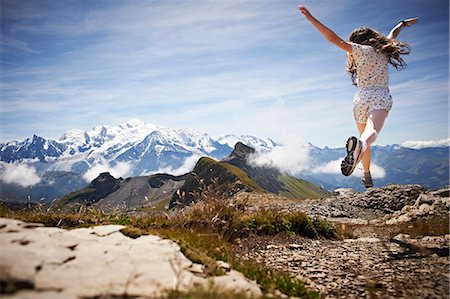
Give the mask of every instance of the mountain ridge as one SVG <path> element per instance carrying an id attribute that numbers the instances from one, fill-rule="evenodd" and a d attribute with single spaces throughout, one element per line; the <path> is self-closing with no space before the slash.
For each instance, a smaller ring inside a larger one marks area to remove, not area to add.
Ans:
<path id="1" fill-rule="evenodd" d="M 150 176 L 131 177 L 124 180 L 120 178 L 116 179 L 108 173 L 102 173 L 86 187 L 68 194 L 55 202 L 55 206 L 65 208 L 79 204 L 96 207 L 107 210 L 118 210 L 143 209 L 153 206 L 164 204 L 169 197 L 168 208 L 171 209 L 177 206 L 184 206 L 189 205 L 193 202 L 201 199 L 211 192 L 220 197 L 228 197 L 242 191 L 249 192 L 282 194 L 294 198 L 317 198 L 329 196 L 332 194 L 311 183 L 281 173 L 274 168 L 253 166 L 249 165 L 247 161 L 249 155 L 256 152 L 254 149 L 238 142 L 232 152 L 227 158 L 217 161 L 208 157 L 203 157 L 198 160 L 192 172 L 177 177 L 165 174 L 157 174 Z"/>
<path id="2" fill-rule="evenodd" d="M 228 156 L 237 142 L 249 145 L 261 152 L 268 152 L 281 145 L 268 138 L 260 138 L 249 135 L 236 136 L 230 134 L 214 139 L 207 134 L 191 129 L 170 129 L 133 119 L 125 123 L 114 126 L 98 125 L 87 131 L 76 129 L 66 131 L 57 142 L 35 135 L 22 141 L 16 141 L 0 144 L 0 200 L 38 201 L 42 199 L 47 202 L 64 194 L 51 184 L 52 180 L 45 180 L 39 185 L 24 187 L 4 179 L 8 174 L 8 170 L 18 165 L 24 165 L 41 178 L 47 176 L 52 177 L 57 173 L 73 173 L 65 176 L 67 183 L 59 182 L 65 185 L 64 192 L 77 190 L 83 184 L 87 184 L 100 173 L 107 171 L 123 177 L 148 175 L 153 173 L 166 172 L 175 175 L 182 174 L 192 170 L 198 158 L 205 156 L 220 160 Z M 419 149 L 406 148 L 399 145 L 375 146 L 371 147 L 374 166 L 384 170 L 384 176 L 375 178 L 376 187 L 396 183 L 402 184 L 415 183 L 431 188 L 438 188 L 448 185 L 449 146 Z M 339 173 L 338 162 L 345 154 L 345 148 L 318 147 L 309 143 L 305 145 L 308 149 L 309 165 L 300 175 L 304 178 L 329 190 L 341 187 L 349 187 L 359 190 L 363 188 L 357 177 L 343 178 Z M 25 175 L 18 173 L 14 176 L 19 179 Z"/>
<path id="3" fill-rule="evenodd" d="M 228 144 L 231 136 L 237 139 L 247 139 L 248 143 L 265 150 L 270 150 L 275 144 L 274 142 L 255 137 L 249 135 L 243 136 L 228 135 L 228 138 L 215 140 L 205 133 L 201 133 L 194 129 L 173 129 L 145 123 L 137 119 L 132 119 L 126 123 L 115 126 L 96 125 L 92 130 L 86 131 L 74 129 L 65 132 L 58 141 L 36 136 L 20 141 L 14 141 L 0 144 L 0 161 L 8 163 L 36 163 L 38 159 L 41 164 L 37 167 L 39 172 L 52 170 L 69 171 L 81 174 L 85 172 L 92 166 L 105 164 L 113 166 L 120 162 L 133 163 L 133 172 L 129 175 L 138 175 L 169 167 L 176 169 L 182 166 L 187 157 L 194 155 L 199 156 L 209 156 L 219 160 L 225 157 L 233 149 Z M 31 139 L 39 139 L 37 143 Z"/>

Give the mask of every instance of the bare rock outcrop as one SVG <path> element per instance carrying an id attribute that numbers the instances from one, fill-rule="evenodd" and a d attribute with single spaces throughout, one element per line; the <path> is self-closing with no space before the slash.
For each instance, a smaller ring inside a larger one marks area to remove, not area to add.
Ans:
<path id="1" fill-rule="evenodd" d="M 162 296 L 169 290 L 187 290 L 196 286 L 215 286 L 221 289 L 237 290 L 258 296 L 261 292 L 258 286 L 244 277 L 241 273 L 231 270 L 222 277 L 206 277 L 202 270 L 202 265 L 195 264 L 182 254 L 178 245 L 172 241 L 163 239 L 157 236 L 148 235 L 133 239 L 126 236 L 119 231 L 125 227 L 120 225 L 109 225 L 69 230 L 18 221 L 0 217 L 0 279 L 3 298 L 123 298 L 153 298 Z"/>
<path id="2" fill-rule="evenodd" d="M 381 219 L 387 220 L 394 218 L 402 217 L 400 221 L 411 219 L 420 216 L 434 214 L 443 214 L 448 213 L 449 201 L 449 187 L 438 190 L 429 190 L 419 185 L 388 185 L 381 188 L 371 188 L 364 192 L 357 192 L 352 189 L 343 188 L 335 190 L 334 196 L 318 200 L 307 200 L 297 203 L 285 205 L 284 209 L 289 210 L 298 210 L 303 211 L 310 215 L 315 215 L 330 218 L 341 218 L 370 220 Z"/>

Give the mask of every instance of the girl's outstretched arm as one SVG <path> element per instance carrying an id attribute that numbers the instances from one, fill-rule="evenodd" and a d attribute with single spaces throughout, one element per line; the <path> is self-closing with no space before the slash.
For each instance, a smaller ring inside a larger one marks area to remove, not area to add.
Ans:
<path id="1" fill-rule="evenodd" d="M 414 18 L 406 19 L 402 21 L 399 22 L 390 32 L 387 37 L 387 38 L 392 39 L 396 39 L 397 37 L 400 33 L 403 28 L 403 27 L 407 26 L 408 27 L 418 22 L 418 17 L 416 17 Z"/>
<path id="2" fill-rule="evenodd" d="M 298 8 L 305 16 L 319 31 L 326 39 L 340 48 L 349 53 L 352 53 L 352 48 L 350 44 L 345 41 L 335 34 L 332 30 L 328 28 L 311 15 L 307 9 L 303 6 L 298 6 Z"/>

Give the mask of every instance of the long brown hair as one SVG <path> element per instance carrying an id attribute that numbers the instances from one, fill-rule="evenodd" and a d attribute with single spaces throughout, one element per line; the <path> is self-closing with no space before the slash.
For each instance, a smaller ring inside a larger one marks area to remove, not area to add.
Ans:
<path id="1" fill-rule="evenodd" d="M 373 47 L 377 51 L 383 54 L 387 57 L 390 64 L 391 64 L 398 70 L 404 69 L 406 66 L 406 62 L 399 55 L 408 55 L 410 52 L 410 46 L 406 43 L 391 39 L 388 38 L 382 34 L 370 28 L 366 27 L 361 27 L 354 30 L 349 37 L 349 41 L 355 43 L 363 45 L 368 45 Z M 356 85 L 356 76 L 357 72 L 355 63 L 353 59 L 349 56 L 347 70 L 350 74 L 354 85 Z"/>

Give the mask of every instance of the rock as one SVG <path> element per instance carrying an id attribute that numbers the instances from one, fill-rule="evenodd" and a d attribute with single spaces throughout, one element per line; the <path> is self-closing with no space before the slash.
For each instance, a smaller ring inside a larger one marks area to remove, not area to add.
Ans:
<path id="1" fill-rule="evenodd" d="M 258 297 L 262 295 L 262 293 L 260 289 L 255 283 L 244 277 L 241 273 L 234 270 L 232 270 L 226 275 L 222 276 L 212 277 L 212 282 L 214 287 L 217 287 L 220 291 L 220 289 L 235 290 L 240 290 L 246 292 L 249 296 Z"/>
<path id="2" fill-rule="evenodd" d="M 424 203 L 419 206 L 419 215 L 423 215 L 428 214 L 431 209 L 430 205 L 426 203 Z"/>
<path id="3" fill-rule="evenodd" d="M 106 236 L 125 228 L 127 226 L 119 225 L 104 225 L 100 226 L 97 226 L 89 229 L 92 231 L 92 232 L 98 236 Z"/>
<path id="4" fill-rule="evenodd" d="M 40 223 L 24 223 L 21 225 L 25 228 L 29 228 L 44 227 L 44 224 Z"/>
<path id="5" fill-rule="evenodd" d="M 302 247 L 301 245 L 297 244 L 289 244 L 289 248 L 294 250 L 301 249 Z"/>
<path id="6" fill-rule="evenodd" d="M 217 261 L 217 266 L 222 269 L 226 271 L 227 272 L 229 272 L 231 269 L 230 265 L 227 263 L 223 261 Z"/>
<path id="7" fill-rule="evenodd" d="M 413 206 L 407 205 L 403 207 L 401 211 L 396 211 L 393 216 L 398 216 L 402 213 L 407 213 L 413 209 Z"/>
<path id="8" fill-rule="evenodd" d="M 273 245 L 274 244 L 270 244 L 266 246 L 267 251 L 268 250 L 275 249 L 279 249 L 279 246 Z"/>
<path id="9" fill-rule="evenodd" d="M 414 205 L 416 206 L 420 206 L 422 204 L 427 204 L 432 205 L 437 198 L 434 195 L 430 194 L 421 194 L 417 199 Z"/>
<path id="10" fill-rule="evenodd" d="M 404 214 L 398 217 L 399 218 L 394 218 L 390 219 L 387 221 L 386 222 L 387 225 L 394 225 L 403 222 L 407 222 L 411 220 L 411 216 L 407 214 Z"/>
<path id="11" fill-rule="evenodd" d="M 446 198 L 450 197 L 450 187 L 445 187 L 447 188 L 444 188 L 431 192 L 431 194 L 436 196 L 443 197 L 448 197 Z"/>
<path id="12" fill-rule="evenodd" d="M 334 194 L 340 196 L 348 196 L 353 194 L 354 192 L 354 190 L 350 188 L 339 188 L 334 190 Z"/>
<path id="13" fill-rule="evenodd" d="M 308 276 L 311 278 L 324 278 L 326 277 L 326 273 L 320 272 L 322 273 L 312 274 Z"/>
<path id="14" fill-rule="evenodd" d="M 352 239 L 346 239 L 343 241 L 348 243 L 351 242 L 367 242 L 371 243 L 376 242 L 378 242 L 382 241 L 378 238 L 372 237 L 360 237 L 362 238 Z"/>
<path id="15" fill-rule="evenodd" d="M 194 263 L 189 267 L 188 266 L 187 270 L 193 273 L 198 274 L 204 274 L 205 272 L 204 266 L 202 264 L 198 264 Z"/>
<path id="16" fill-rule="evenodd" d="M 125 236 L 119 231 L 124 226 L 112 225 L 69 230 L 47 228 L 36 225 L 28 227 L 23 222 L 0 218 L 0 270 L 0 280 L 10 281 L 12 286 L 18 281 L 26 282 L 34 290 L 12 292 L 7 298 L 54 298 L 53 290 L 58 290 L 58 298 L 77 298 L 148 297 L 152 298 L 165 296 L 166 291 L 176 288 L 182 291 L 190 288 L 194 285 L 202 285 L 206 287 L 213 283 L 224 289 L 230 289 L 257 296 L 261 293 L 258 285 L 232 270 L 222 277 L 199 277 L 204 271 L 203 265 L 193 263 L 182 254 L 179 246 L 173 242 L 156 236 L 148 235 L 133 239 Z M 223 262 L 222 266 L 226 268 L 227 264 Z"/>
<path id="17" fill-rule="evenodd" d="M 399 234 L 395 236 L 394 235 L 393 239 L 396 240 L 400 241 L 405 242 L 409 241 L 411 239 L 410 235 L 406 234 Z"/>

